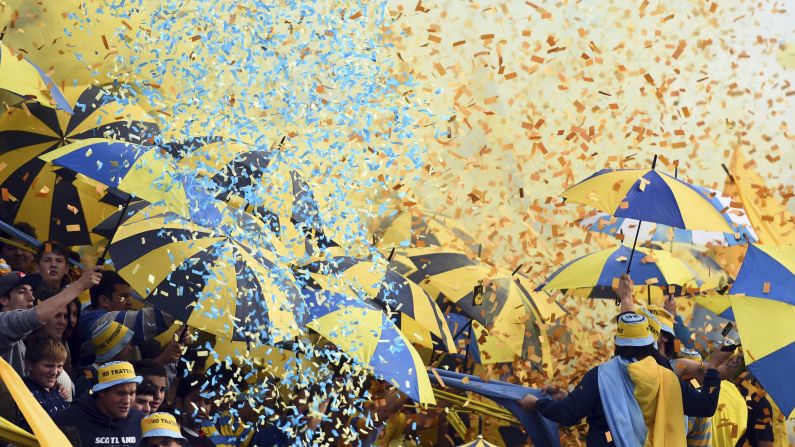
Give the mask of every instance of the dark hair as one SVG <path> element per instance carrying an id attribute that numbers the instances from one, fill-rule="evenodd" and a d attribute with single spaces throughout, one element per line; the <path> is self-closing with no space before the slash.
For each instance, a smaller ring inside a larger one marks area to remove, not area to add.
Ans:
<path id="1" fill-rule="evenodd" d="M 129 286 L 130 284 L 121 277 L 117 272 L 110 270 L 102 270 L 102 277 L 99 283 L 90 289 L 90 294 L 91 306 L 95 309 L 99 308 L 99 297 L 103 295 L 109 298 L 113 295 L 116 285 L 124 285 Z"/>
<path id="2" fill-rule="evenodd" d="M 649 356 L 653 357 L 658 364 L 668 369 L 671 369 L 670 362 L 655 348 L 653 344 L 641 346 L 615 346 L 614 354 L 628 360 L 634 359 L 641 360 Z"/>
<path id="3" fill-rule="evenodd" d="M 675 354 L 675 337 L 667 332 L 660 332 L 660 338 L 664 338 L 664 342 L 663 345 L 668 356 L 671 357 Z M 658 344 L 660 343 L 658 339 Z"/>
<path id="4" fill-rule="evenodd" d="M 151 382 L 147 380 L 144 380 L 137 386 L 136 391 L 136 395 L 144 395 L 155 396 L 158 391 L 157 387 Z"/>
<path id="5" fill-rule="evenodd" d="M 37 236 L 34 228 L 31 224 L 24 222 L 18 222 L 13 225 L 14 228 L 27 235 L 37 239 Z M 0 234 L 15 239 L 17 239 L 4 231 L 0 230 Z M 3 249 L 6 244 L 0 242 L 0 250 Z"/>
<path id="6" fill-rule="evenodd" d="M 37 263 L 41 261 L 42 256 L 46 253 L 53 253 L 58 254 L 64 257 L 65 261 L 69 262 L 68 261 L 70 257 L 70 253 L 66 246 L 57 241 L 44 241 L 38 248 L 35 255 L 35 260 Z"/>
<path id="7" fill-rule="evenodd" d="M 203 390 L 208 387 L 206 386 L 208 383 L 205 374 L 200 374 L 194 373 L 180 379 L 176 392 L 176 397 L 183 399 L 194 390 Z"/>
<path id="8" fill-rule="evenodd" d="M 148 376 L 154 376 L 167 377 L 167 372 L 164 366 L 151 359 L 143 359 L 133 364 L 136 375 L 143 377 Z"/>

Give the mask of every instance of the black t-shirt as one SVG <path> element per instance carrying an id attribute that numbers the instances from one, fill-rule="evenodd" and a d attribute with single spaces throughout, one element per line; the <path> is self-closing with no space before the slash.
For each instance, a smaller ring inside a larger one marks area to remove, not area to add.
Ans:
<path id="1" fill-rule="evenodd" d="M 738 389 L 745 398 L 748 409 L 748 420 L 745 434 L 738 439 L 737 447 L 747 446 L 754 447 L 763 441 L 774 442 L 774 437 L 772 423 L 772 419 L 773 413 L 771 405 L 764 395 L 755 391 L 749 396 L 749 389 L 743 383 L 738 385 Z"/>

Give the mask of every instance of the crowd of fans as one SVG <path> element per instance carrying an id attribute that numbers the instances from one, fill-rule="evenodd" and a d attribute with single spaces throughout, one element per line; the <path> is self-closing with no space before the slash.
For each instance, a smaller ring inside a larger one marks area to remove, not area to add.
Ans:
<path id="1" fill-rule="evenodd" d="M 72 278 L 68 262 L 74 254 L 57 242 L 44 242 L 35 254 L 6 238 L 0 250 L 8 271 L 0 276 L 0 355 L 18 372 L 32 395 L 76 446 L 215 446 L 213 439 L 228 439 L 230 445 L 290 445 L 290 438 L 273 425 L 253 427 L 235 421 L 240 415 L 221 417 L 225 409 L 219 391 L 202 368 L 189 368 L 181 361 L 188 343 L 188 332 L 175 333 L 166 340 L 158 336 L 171 327 L 173 320 L 153 307 L 133 309 L 130 286 L 123 278 L 111 270 L 88 269 Z M 625 435 L 612 420 L 622 413 L 613 392 L 605 394 L 608 367 L 626 368 L 627 363 L 647 361 L 668 372 L 653 371 L 661 383 L 674 383 L 675 395 L 682 399 L 683 417 L 689 446 L 726 445 L 725 439 L 739 439 L 738 445 L 772 446 L 771 408 L 760 387 L 743 370 L 742 356 L 720 343 L 705 361 L 693 348 L 691 337 L 671 300 L 663 307 L 648 306 L 638 311 L 632 302 L 632 282 L 625 276 L 618 289 L 622 302 L 614 359 L 588 372 L 571 392 L 550 386 L 544 398 L 526 397 L 519 404 L 563 425 L 577 424 L 585 417 L 589 425 L 587 446 L 617 445 L 614 439 Z M 373 440 L 378 432 L 372 421 L 383 421 L 401 412 L 407 399 L 382 387 L 370 418 L 353 418 L 345 422 Z M 29 426 L 4 387 L 0 385 L 0 416 L 25 428 Z M 423 422 L 417 414 L 411 416 L 427 427 L 439 416 L 431 414 Z M 321 424 L 320 417 L 307 423 L 313 427 Z M 31 234 L 31 228 L 18 224 L 18 228 Z"/>

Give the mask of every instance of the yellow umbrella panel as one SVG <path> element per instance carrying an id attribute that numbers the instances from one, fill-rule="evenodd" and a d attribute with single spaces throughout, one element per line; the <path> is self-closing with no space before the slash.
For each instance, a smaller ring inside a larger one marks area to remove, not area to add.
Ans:
<path id="1" fill-rule="evenodd" d="M 36 104 L 29 105 L 27 110 L 12 109 L 0 117 L 0 188 L 3 208 L 9 221 L 31 223 L 36 229 L 38 236 L 43 239 L 58 240 L 67 245 L 86 245 L 92 242 L 89 233 L 91 228 L 111 210 L 100 200 L 104 198 L 104 189 L 88 188 L 75 184 L 73 175 L 62 169 L 55 168 L 38 157 L 66 144 L 91 138 L 111 136 L 121 141 L 143 142 L 150 139 L 157 131 L 157 126 L 147 114 L 133 105 L 122 104 L 111 92 L 94 87 L 83 89 L 66 89 L 67 96 L 72 103 L 79 105 L 73 115 Z"/>
<path id="2" fill-rule="evenodd" d="M 310 274 L 313 281 L 324 290 L 338 291 L 344 294 L 354 294 L 363 297 L 365 301 L 386 312 L 389 317 L 394 319 L 403 334 L 413 343 L 429 348 L 440 346 L 449 352 L 454 352 L 455 344 L 442 312 L 433 299 L 420 287 L 395 271 L 386 261 L 380 262 L 345 256 L 339 256 L 309 264 L 304 267 Z"/>
<path id="3" fill-rule="evenodd" d="M 15 54 L 7 45 L 0 40 L 0 81 L 0 102 L 7 108 L 31 100 L 35 100 L 44 105 L 57 107 L 64 111 L 70 112 L 72 108 L 62 93 L 51 78 L 40 68 L 29 61 L 20 53 Z"/>
<path id="4" fill-rule="evenodd" d="M 562 195 L 568 201 L 588 205 L 617 217 L 657 223 L 684 229 L 734 233 L 727 219 L 712 203 L 709 190 L 692 185 L 673 177 L 655 170 L 620 170 L 604 169 L 566 190 Z"/>
<path id="5" fill-rule="evenodd" d="M 307 327 L 315 331 L 333 343 L 342 351 L 359 363 L 370 367 L 376 376 L 391 384 L 415 401 L 421 403 L 436 403 L 429 378 L 420 356 L 402 333 L 382 311 L 351 297 L 327 291 L 306 291 L 304 295 L 308 311 Z"/>
<path id="6" fill-rule="evenodd" d="M 241 212 L 235 212 L 226 216 L 211 229 L 197 225 L 172 213 L 161 214 L 121 224 L 109 248 L 111 258 L 117 270 L 148 302 L 192 326 L 213 334 L 237 340 L 274 342 L 295 337 L 301 333 L 296 317 L 301 301 L 300 294 L 289 271 L 281 268 L 268 240 L 266 231 L 260 227 L 260 232 L 252 231 L 257 239 L 243 240 L 243 230 L 236 225 L 241 221 L 256 228 L 258 220 Z M 264 247 L 254 251 L 253 246 Z"/>

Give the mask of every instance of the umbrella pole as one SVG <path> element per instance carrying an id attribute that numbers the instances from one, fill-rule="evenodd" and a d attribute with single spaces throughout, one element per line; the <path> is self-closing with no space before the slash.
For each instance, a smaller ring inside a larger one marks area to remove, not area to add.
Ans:
<path id="1" fill-rule="evenodd" d="M 96 265 L 101 267 L 105 262 L 111 242 L 115 236 L 115 234 L 122 222 L 125 214 L 131 201 L 132 197 L 130 194 L 125 202 L 121 210 L 119 217 L 115 226 L 111 234 L 112 234 L 101 255 L 98 259 Z"/>

